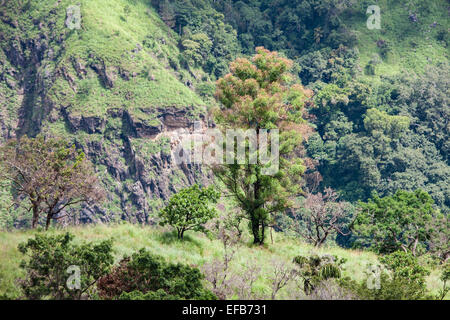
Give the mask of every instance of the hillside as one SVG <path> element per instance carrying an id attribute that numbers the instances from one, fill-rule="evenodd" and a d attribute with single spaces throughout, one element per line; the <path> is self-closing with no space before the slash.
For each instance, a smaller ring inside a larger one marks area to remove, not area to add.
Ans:
<path id="1" fill-rule="evenodd" d="M 197 178 L 194 171 L 188 168 L 184 171 L 171 165 L 167 154 L 170 142 L 167 137 L 159 139 L 159 133 L 191 128 L 193 121 L 206 113 L 205 103 L 194 91 L 192 86 L 203 73 L 194 74 L 180 67 L 178 59 L 177 35 L 168 29 L 147 1 L 138 1 L 128 7 L 130 12 L 124 13 L 128 0 L 106 1 L 81 1 L 82 28 L 71 30 L 65 26 L 66 10 L 71 1 L 32 1 L 27 3 L 8 1 L 2 5 L 0 29 L 2 48 L 0 52 L 1 69 L 0 102 L 2 106 L 0 124 L 0 136 L 5 139 L 26 134 L 32 136 L 41 133 L 66 137 L 84 150 L 95 164 L 105 186 L 110 192 L 109 206 L 101 208 L 84 208 L 82 221 L 127 219 L 131 221 L 148 222 L 152 203 L 158 203 L 186 183 L 191 183 Z M 182 183 L 175 186 L 174 181 Z"/>
<path id="2" fill-rule="evenodd" d="M 358 40 L 356 45 L 360 53 L 360 66 L 366 66 L 376 53 L 381 57 L 375 76 L 368 76 L 372 79 L 378 79 L 383 76 L 388 76 L 411 71 L 424 73 L 430 65 L 437 65 L 447 62 L 449 58 L 448 37 L 449 20 L 448 13 L 448 4 L 443 1 L 410 1 L 404 2 L 384 0 L 376 3 L 380 8 L 381 29 L 367 29 L 366 24 L 368 15 L 363 14 L 369 5 L 369 1 L 358 1 L 357 10 L 361 14 L 347 13 L 342 19 L 347 26 L 357 34 Z M 388 52 L 384 56 L 383 51 Z"/>
<path id="3" fill-rule="evenodd" d="M 223 247 L 219 240 L 210 240 L 204 234 L 189 233 L 185 240 L 181 242 L 177 241 L 175 234 L 159 227 L 142 227 L 125 223 L 123 224 L 102 225 L 83 227 L 73 227 L 63 230 L 52 230 L 50 234 L 60 234 L 67 231 L 72 233 L 77 237 L 77 241 L 92 241 L 96 242 L 112 238 L 114 243 L 116 262 L 125 255 L 130 255 L 139 249 L 144 248 L 173 262 L 179 262 L 200 267 L 205 263 L 221 257 L 223 253 Z M 277 263 L 290 263 L 294 256 L 316 254 L 323 255 L 328 254 L 347 259 L 343 271 L 343 275 L 359 281 L 365 279 L 369 264 L 377 264 L 377 256 L 371 253 L 357 250 L 348 250 L 337 247 L 326 247 L 318 249 L 292 238 L 288 238 L 280 234 L 275 234 L 274 243 L 258 249 L 245 243 L 249 240 L 249 235 L 245 236 L 244 240 L 238 247 L 237 252 L 232 261 L 232 272 L 241 273 L 249 266 L 249 262 L 260 266 L 261 270 L 254 286 L 256 294 L 265 297 L 270 297 L 271 289 L 271 278 Z M 31 237 L 35 232 L 0 232 L 0 296 L 6 295 L 12 298 L 16 297 L 20 294 L 14 280 L 24 275 L 18 267 L 23 257 L 17 250 L 17 245 Z M 439 279 L 439 269 L 435 269 L 427 279 L 427 285 L 431 292 L 436 293 L 442 287 L 442 283 Z M 283 289 L 279 294 L 278 299 L 293 299 L 302 294 L 293 284 Z"/>
<path id="4" fill-rule="evenodd" d="M 386 92 L 397 92 L 402 89 L 386 87 L 386 82 L 396 82 L 395 77 L 406 74 L 423 74 L 427 67 L 448 61 L 448 14 L 445 1 L 411 1 L 407 4 L 387 0 L 379 2 L 383 26 L 379 31 L 366 28 L 366 2 L 343 4 L 329 4 L 329 8 L 312 5 L 305 1 L 280 3 L 276 11 L 269 1 L 224 3 L 207 1 L 193 2 L 147 0 L 81 1 L 81 29 L 71 29 L 66 26 L 67 10 L 71 1 L 3 1 L 0 23 L 2 46 L 0 53 L 0 102 L 2 106 L 0 122 L 0 136 L 4 139 L 25 135 L 34 136 L 39 133 L 67 138 L 84 151 L 95 165 L 109 196 L 108 205 L 82 208 L 81 220 L 85 222 L 125 220 L 150 223 L 152 215 L 173 192 L 196 181 L 206 181 L 211 177 L 199 167 L 176 167 L 169 152 L 177 140 L 177 134 L 192 129 L 194 120 L 200 120 L 205 128 L 211 123 L 206 109 L 212 106 L 213 81 L 227 72 L 229 62 L 238 55 L 251 54 L 257 45 L 280 51 L 296 61 L 296 69 L 303 83 L 312 87 L 320 100 L 323 83 L 348 87 L 349 78 L 357 79 L 363 85 L 349 85 L 369 94 L 352 98 L 352 91 L 331 89 L 337 97 L 330 100 L 348 99 L 355 107 L 337 105 L 347 120 L 339 113 L 324 117 L 316 110 L 319 120 L 312 122 L 326 148 L 327 157 L 317 156 L 316 147 L 309 149 L 308 156 L 319 162 L 318 169 L 327 184 L 339 190 L 348 200 L 366 199 L 374 189 L 383 195 L 400 188 L 425 188 L 445 212 L 449 201 L 448 174 L 423 175 L 422 171 L 432 171 L 437 166 L 448 172 L 448 149 L 445 141 L 446 123 L 434 123 L 437 117 L 429 116 L 426 120 L 420 110 L 414 111 L 410 101 L 396 101 L 385 98 Z M 404 113 L 419 121 L 410 125 L 419 134 L 399 152 L 399 157 L 408 159 L 406 164 L 397 165 L 397 157 L 393 157 L 394 168 L 384 168 L 374 154 L 364 155 L 357 161 L 361 163 L 356 171 L 338 157 L 347 150 L 335 150 L 335 144 L 346 139 L 346 134 L 359 132 L 365 112 L 371 106 L 393 114 Z M 367 160 L 379 169 L 369 176 L 381 176 L 377 181 L 364 181 Z M 448 86 L 445 82 L 438 85 L 443 90 L 438 105 L 449 103 L 445 93 Z M 408 148 L 418 149 L 420 145 L 428 147 L 421 154 L 413 155 Z M 438 126 L 445 137 L 434 138 L 438 134 L 428 132 Z M 437 77 L 446 79 L 445 63 Z M 330 139 L 336 133 L 326 133 L 325 127 L 340 133 L 338 137 Z M 8 190 L 0 190 L 1 197 L 8 201 Z M 345 172 L 336 175 L 334 163 Z M 333 118 L 339 118 L 335 128 L 330 128 Z M 16 218 L 20 220 L 24 212 L 15 212 Z M 434 82 L 427 75 L 421 82 Z M 449 113 L 444 109 L 441 118 L 445 119 Z M 415 14 L 417 20 L 411 21 L 410 14 Z M 353 125 L 353 130 L 342 129 Z M 408 104 L 407 110 L 399 104 Z M 343 181 L 335 181 L 343 175 Z"/>
<path id="5" fill-rule="evenodd" d="M 122 257 L 143 247 L 169 261 L 199 268 L 202 273 L 221 272 L 224 250 L 221 236 L 236 244 L 237 253 L 231 263 L 232 281 L 251 287 L 253 266 L 262 267 L 254 283 L 254 299 L 271 298 L 273 276 L 283 275 L 283 266 L 294 266 L 298 283 L 291 282 L 279 292 L 276 299 L 310 299 L 306 286 L 310 280 L 315 293 L 346 298 L 344 292 L 371 299 L 421 299 L 447 292 L 440 277 L 449 277 L 450 238 L 450 1 L 444 0 L 95 0 L 0 0 L 0 298 L 22 298 L 17 280 L 26 274 L 19 266 L 22 256 L 17 245 L 37 235 L 61 235 L 67 230 L 75 235 L 75 242 L 114 239 L 114 271 Z M 265 164 L 250 162 L 250 149 L 243 163 L 219 166 L 177 163 L 173 153 L 184 137 L 191 136 L 199 122 L 201 129 L 280 129 L 282 151 L 279 172 L 273 175 L 260 175 Z M 384 289 L 378 292 L 361 292 L 371 265 L 381 263 L 385 268 Z M 380 9 L 381 29 L 368 29 L 366 9 L 375 3 Z M 77 193 L 89 180 L 98 192 L 98 201 L 89 201 L 88 195 Z M 213 220 L 225 230 L 209 237 L 200 231 Z M 167 291 L 144 287 L 140 293 L 158 297 L 174 298 Z M 186 239 L 178 228 L 191 219 L 199 225 L 187 227 Z M 292 262 L 298 254 L 312 260 L 317 270 L 301 261 Z M 340 271 L 339 258 L 326 264 L 330 254 L 347 260 Z M 100 288 L 96 285 L 85 297 L 96 299 Z M 28 137 L 30 145 L 14 145 L 14 140 Z M 102 277 L 115 276 L 113 271 L 104 269 Z M 114 299 L 132 290 L 115 292 Z M 173 212 L 164 212 L 174 200 Z M 163 215 L 175 214 L 168 223 Z M 51 144 L 60 139 L 62 148 Z M 315 254 L 328 256 L 321 261 Z"/>

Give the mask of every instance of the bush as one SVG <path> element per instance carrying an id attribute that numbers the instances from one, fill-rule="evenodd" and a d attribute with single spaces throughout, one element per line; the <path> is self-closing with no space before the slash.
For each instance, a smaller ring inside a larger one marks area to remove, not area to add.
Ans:
<path id="1" fill-rule="evenodd" d="M 201 188 L 197 185 L 181 190 L 180 192 L 172 196 L 167 205 L 160 213 L 160 217 L 162 220 L 160 224 L 164 225 L 168 224 L 177 229 L 178 236 L 179 240 L 183 238 L 185 231 L 191 230 L 198 231 L 206 231 L 204 224 L 214 217 L 215 217 L 217 213 L 215 208 L 211 207 L 209 203 L 216 203 L 220 197 L 220 193 L 215 191 L 213 187 Z"/>
<path id="2" fill-rule="evenodd" d="M 19 245 L 19 251 L 25 255 L 29 256 L 29 259 L 22 261 L 21 268 L 25 269 L 27 273 L 25 278 L 19 280 L 20 285 L 23 290 L 25 297 L 29 299 L 80 299 L 84 298 L 92 293 L 90 291 L 99 278 L 107 274 L 113 262 L 112 249 L 112 241 L 110 240 L 95 244 L 90 243 L 76 244 L 72 243 L 74 236 L 68 233 L 54 236 L 36 235 L 34 239 L 30 239 L 26 242 Z M 79 282 L 76 280 L 77 272 L 79 275 Z"/>
<path id="3" fill-rule="evenodd" d="M 299 268 L 299 274 L 303 281 L 303 289 L 306 294 L 309 295 L 313 293 L 322 281 L 330 279 L 339 279 L 341 276 L 341 271 L 342 265 L 347 261 L 344 259 L 339 259 L 335 256 L 325 255 L 323 256 L 313 255 L 309 257 L 298 256 L 293 259 L 293 262 L 297 264 Z"/>
<path id="4" fill-rule="evenodd" d="M 130 257 L 125 257 L 110 273 L 99 280 L 97 285 L 100 298 L 105 299 L 146 300 L 178 300 L 182 299 L 199 300 L 211 300 L 216 298 L 210 291 L 203 288 L 202 282 L 203 276 L 198 269 L 186 265 L 167 263 L 162 257 L 154 255 L 142 248 L 139 252 L 135 253 Z"/>
<path id="5" fill-rule="evenodd" d="M 426 293 L 425 277 L 429 275 L 429 271 L 419 265 L 417 259 L 412 254 L 401 251 L 398 251 L 379 259 L 384 265 L 385 270 L 380 273 L 378 288 L 373 288 L 368 286 L 369 280 L 368 278 L 360 284 L 356 284 L 356 282 L 345 279 L 342 283 L 344 287 L 351 288 L 359 298 L 367 300 L 416 300 L 433 298 Z"/>
<path id="6" fill-rule="evenodd" d="M 442 273 L 440 279 L 443 283 L 443 288 L 439 290 L 439 294 L 437 295 L 437 299 L 442 300 L 444 299 L 450 290 L 449 286 L 448 288 L 446 283 L 450 281 L 450 263 L 446 263 L 446 265 L 444 265 Z"/>

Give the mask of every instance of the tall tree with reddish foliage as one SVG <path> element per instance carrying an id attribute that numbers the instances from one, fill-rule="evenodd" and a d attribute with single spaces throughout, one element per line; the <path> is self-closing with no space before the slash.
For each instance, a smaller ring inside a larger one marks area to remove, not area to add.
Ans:
<path id="1" fill-rule="evenodd" d="M 263 174 L 269 165 L 261 162 L 261 150 L 253 151 L 244 146 L 246 152 L 244 161 L 217 165 L 213 169 L 216 175 L 228 189 L 230 196 L 234 198 L 250 222 L 250 226 L 254 239 L 254 244 L 263 245 L 265 238 L 265 231 L 269 225 L 271 214 L 283 212 L 293 204 L 292 198 L 301 193 L 300 182 L 305 169 L 298 152 L 301 145 L 301 127 L 304 122 L 303 116 L 305 104 L 309 103 L 312 93 L 296 83 L 293 77 L 288 72 L 293 62 L 280 56 L 275 52 L 271 52 L 261 47 L 256 49 L 256 55 L 250 60 L 243 58 L 238 59 L 231 64 L 231 73 L 218 80 L 216 98 L 221 103 L 221 107 L 216 114 L 216 121 L 224 132 L 229 129 L 235 129 L 246 131 L 251 130 L 256 133 L 255 141 L 261 146 L 263 139 L 260 133 L 266 130 L 279 130 L 279 144 L 265 141 L 272 151 L 279 145 L 279 166 L 277 171 L 272 175 Z M 275 162 L 270 158 L 269 166 Z M 251 144 L 244 139 L 244 144 Z"/>

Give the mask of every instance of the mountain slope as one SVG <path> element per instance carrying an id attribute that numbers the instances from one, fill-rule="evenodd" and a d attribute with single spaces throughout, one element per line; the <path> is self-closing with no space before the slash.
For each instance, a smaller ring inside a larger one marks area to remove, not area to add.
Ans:
<path id="1" fill-rule="evenodd" d="M 159 202 L 180 187 L 197 179 L 196 170 L 173 166 L 169 155 L 171 139 L 160 133 L 188 130 L 192 127 L 194 119 L 205 119 L 205 102 L 194 92 L 193 85 L 203 72 L 194 73 L 180 67 L 177 35 L 167 28 L 147 1 L 135 1 L 132 5 L 126 0 L 80 1 L 81 15 L 81 29 L 69 29 L 65 22 L 71 1 L 3 1 L 0 16 L 0 37 L 2 45 L 0 52 L 0 102 L 1 106 L 0 135 L 3 139 L 24 135 L 34 136 L 39 133 L 62 136 L 74 142 L 85 151 L 94 163 L 109 193 L 109 200 L 106 208 L 87 208 L 83 210 L 84 219 L 95 220 L 98 213 L 105 220 L 125 218 L 133 221 L 148 222 L 152 201 Z"/>

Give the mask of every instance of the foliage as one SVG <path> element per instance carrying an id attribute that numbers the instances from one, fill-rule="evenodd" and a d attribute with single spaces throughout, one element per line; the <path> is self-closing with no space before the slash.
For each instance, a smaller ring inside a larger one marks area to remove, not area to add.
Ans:
<path id="1" fill-rule="evenodd" d="M 432 232 L 431 236 L 427 244 L 431 253 L 436 257 L 445 263 L 447 262 L 450 257 L 450 215 L 440 214 L 433 218 L 429 227 Z"/>
<path id="2" fill-rule="evenodd" d="M 180 264 L 167 263 L 162 257 L 152 254 L 143 248 L 129 257 L 122 259 L 118 266 L 114 267 L 111 272 L 100 279 L 97 286 L 99 291 L 99 296 L 104 299 L 122 299 L 127 300 L 131 299 L 148 300 L 158 299 L 171 300 L 189 299 L 190 300 L 208 300 L 215 299 L 215 296 L 209 291 L 203 288 L 202 282 L 203 276 L 198 269 L 186 265 Z"/>
<path id="3" fill-rule="evenodd" d="M 259 141 L 260 130 L 279 129 L 279 170 L 273 175 L 264 175 L 264 169 L 276 164 L 276 159 L 270 159 L 269 164 L 262 163 L 257 151 L 250 151 L 245 147 L 245 158 L 242 165 L 234 159 L 233 164 L 217 165 L 213 168 L 217 177 L 223 182 L 240 207 L 246 214 L 250 222 L 255 244 L 263 244 L 265 239 L 265 230 L 268 225 L 271 214 L 283 211 L 291 205 L 289 198 L 298 193 L 300 188 L 298 182 L 304 170 L 301 159 L 295 156 L 295 149 L 299 146 L 301 139 L 298 125 L 303 121 L 302 117 L 303 107 L 308 98 L 308 92 L 300 85 L 291 83 L 287 72 L 293 62 L 282 58 L 276 52 L 271 52 L 263 48 L 257 48 L 257 53 L 251 61 L 247 59 L 238 59 L 231 64 L 231 73 L 218 81 L 216 97 L 223 107 L 216 113 L 216 119 L 223 132 L 228 128 L 247 130 L 255 130 L 257 137 L 255 141 Z M 269 148 L 277 147 L 268 141 Z M 254 165 L 250 159 L 256 159 Z M 247 139 L 240 143 L 246 144 Z"/>
<path id="4" fill-rule="evenodd" d="M 399 190 L 394 196 L 381 198 L 376 195 L 366 203 L 360 203 L 361 210 L 355 220 L 353 227 L 363 240 L 362 241 L 382 253 L 390 253 L 401 249 L 407 252 L 411 252 L 413 256 L 419 255 L 423 249 L 425 242 L 431 237 L 432 231 L 430 228 L 430 223 L 435 213 L 433 206 L 433 201 L 427 193 L 421 190 L 413 192 L 408 192 Z"/>
<path id="5" fill-rule="evenodd" d="M 330 235 L 337 233 L 343 236 L 348 236 L 350 232 L 345 232 L 347 228 L 346 219 L 348 205 L 344 202 L 337 202 L 338 196 L 331 188 L 326 188 L 324 194 L 320 193 L 314 194 L 308 193 L 306 196 L 304 206 L 305 208 L 304 213 L 301 217 L 304 226 L 303 230 L 299 230 L 306 239 L 317 247 L 322 246 Z"/>
<path id="6" fill-rule="evenodd" d="M 309 111 L 315 116 L 311 121 L 316 125 L 320 139 L 317 135 L 307 144 L 308 155 L 319 162 L 318 168 L 323 178 L 323 185 L 335 188 L 347 201 L 368 200 L 373 190 L 382 196 L 393 194 L 398 190 L 412 191 L 422 189 L 430 194 L 443 213 L 447 213 L 450 200 L 448 154 L 445 144 L 447 109 L 442 107 L 448 105 L 447 97 L 449 65 L 445 63 L 438 68 L 431 67 L 422 75 L 407 73 L 400 76 L 386 76 L 381 83 L 369 83 L 361 79 L 341 82 L 333 80 L 325 85 L 319 81 L 313 84 L 317 91 L 315 107 Z"/>
<path id="7" fill-rule="evenodd" d="M 165 225 L 168 224 L 177 229 L 178 237 L 179 239 L 183 239 L 184 233 L 189 230 L 200 231 L 205 231 L 204 224 L 217 215 L 216 209 L 210 205 L 216 203 L 220 197 L 220 193 L 212 186 L 205 188 L 201 188 L 197 185 L 192 186 L 182 190 L 171 197 L 165 208 L 160 211 L 161 225 Z"/>
<path id="8" fill-rule="evenodd" d="M 70 146 L 67 142 L 62 139 L 45 138 L 41 135 L 31 140 L 25 136 L 18 140 L 9 140 L 0 150 L 0 164 L 2 168 L 1 178 L 10 181 L 14 193 L 19 201 L 26 199 L 29 203 L 28 211 L 33 211 L 32 227 L 36 228 L 39 217 L 42 213 L 46 213 L 46 228 L 47 230 L 52 219 L 60 219 L 65 209 L 76 204 L 90 202 L 100 202 L 104 197 L 90 163 L 85 157 L 84 153 L 76 149 L 74 145 Z"/>
<path id="9" fill-rule="evenodd" d="M 186 68 L 197 67 L 201 67 L 214 78 L 222 76 L 228 71 L 228 63 L 237 57 L 241 50 L 237 37 L 237 33 L 225 20 L 225 16 L 214 9 L 209 1 L 181 0 L 152 0 L 152 5 L 159 10 L 160 15 L 164 22 L 181 36 L 180 43 L 184 60 L 187 64 Z"/>
<path id="10" fill-rule="evenodd" d="M 309 257 L 297 256 L 292 260 L 299 268 L 299 274 L 302 280 L 304 292 L 308 295 L 312 294 L 322 281 L 330 279 L 337 279 L 341 277 L 341 269 L 343 264 L 345 264 L 346 260 L 342 258 L 340 260 L 337 256 L 325 255 L 323 256 L 313 255 Z"/>
<path id="11" fill-rule="evenodd" d="M 446 285 L 448 284 L 446 283 L 450 281 L 450 265 L 448 262 L 444 267 L 440 279 L 443 283 L 443 287 L 440 290 L 437 296 L 438 299 L 443 300 L 450 291 L 450 288 Z"/>
<path id="12" fill-rule="evenodd" d="M 205 60 L 211 49 L 212 45 L 211 41 L 206 34 L 202 33 L 198 33 L 193 35 L 186 39 L 182 41 L 183 53 L 185 60 L 187 60 L 189 64 L 198 65 L 204 63 Z"/>
<path id="13" fill-rule="evenodd" d="M 380 259 L 386 269 L 379 276 L 379 288 L 374 288 L 367 286 L 369 278 L 359 284 L 344 278 L 341 285 L 347 288 L 351 288 L 360 299 L 371 300 L 410 300 L 431 299 L 432 297 L 427 294 L 425 283 L 425 278 L 430 272 L 422 267 L 417 260 L 412 254 L 401 251 L 397 251 Z"/>
<path id="14" fill-rule="evenodd" d="M 248 0 L 250 1 L 225 1 L 215 2 L 215 8 L 225 14 L 226 19 L 238 32 L 241 45 L 250 54 L 255 46 L 263 46 L 271 50 L 285 50 L 292 56 L 298 56 L 309 48 L 319 48 L 325 45 L 336 48 L 340 44 L 354 44 L 352 38 L 339 17 L 352 5 L 352 1 L 333 0 L 319 1 L 290 1 L 284 0 L 274 3 L 268 0 L 260 1 Z"/>
<path id="15" fill-rule="evenodd" d="M 26 272 L 26 277 L 19 281 L 21 287 L 26 298 L 34 300 L 39 299 L 55 299 L 59 300 L 68 299 L 83 299 L 92 295 L 93 287 L 99 278 L 106 275 L 113 263 L 112 248 L 112 240 L 103 241 L 97 244 L 89 243 L 78 244 L 73 242 L 74 237 L 70 232 L 63 235 L 49 236 L 38 234 L 26 242 L 19 244 L 19 251 L 28 257 L 22 261 L 21 266 Z M 75 268 L 79 268 L 79 284 L 76 279 L 70 279 L 70 275 L 77 276 L 77 272 Z"/>

